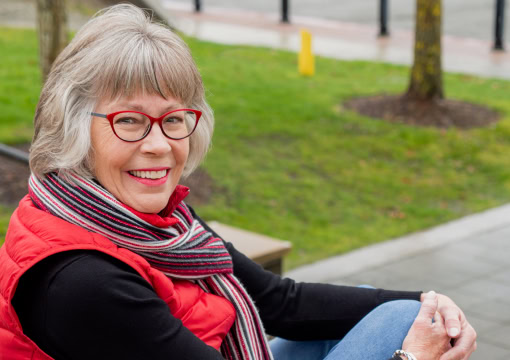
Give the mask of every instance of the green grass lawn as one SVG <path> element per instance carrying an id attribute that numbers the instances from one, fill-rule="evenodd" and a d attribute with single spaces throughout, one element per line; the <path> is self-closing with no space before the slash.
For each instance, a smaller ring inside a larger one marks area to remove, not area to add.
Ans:
<path id="1" fill-rule="evenodd" d="M 216 113 L 216 127 L 212 150 L 203 166 L 212 177 L 220 190 L 214 193 L 209 204 L 196 207 L 203 217 L 291 241 L 294 248 L 286 263 L 288 268 L 436 225 L 462 216 L 510 201 L 510 83 L 498 80 L 486 80 L 464 75 L 445 74 L 445 89 L 448 97 L 487 105 L 502 113 L 502 121 L 492 127 L 466 131 L 411 127 L 363 117 L 344 109 L 340 103 L 347 98 L 370 94 L 403 92 L 407 86 L 409 69 L 405 67 L 366 62 L 349 62 L 320 58 L 316 59 L 317 75 L 309 79 L 297 75 L 297 54 L 261 48 L 217 45 L 187 38 L 204 79 L 208 98 Z M 35 33 L 27 30 L 0 29 L 0 54 L 0 79 L 0 141 L 12 143 L 30 141 L 32 116 L 40 88 Z M 5 226 L 0 213 L 0 237 Z"/>
<path id="2" fill-rule="evenodd" d="M 40 72 L 38 66 L 38 48 L 36 36 L 34 30 L 27 30 L 4 28 L 0 28 L 0 104 L 1 110 L 0 117 L 0 141 L 6 143 L 30 142 L 32 135 L 32 121 L 40 90 Z"/>
<path id="3" fill-rule="evenodd" d="M 0 206 L 0 245 L 2 244 L 5 237 L 6 232 L 8 223 L 12 212 L 14 209 L 8 207 Z"/>

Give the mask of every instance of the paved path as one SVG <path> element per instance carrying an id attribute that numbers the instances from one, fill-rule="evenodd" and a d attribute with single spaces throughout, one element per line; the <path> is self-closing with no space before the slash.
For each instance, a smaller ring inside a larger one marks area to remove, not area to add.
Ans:
<path id="1" fill-rule="evenodd" d="M 34 28 L 36 25 L 36 0 L 0 0 L 0 26 L 28 28 Z M 90 18 L 85 15 L 76 11 L 71 11 L 68 15 L 68 19 L 70 28 L 76 30 L 86 22 Z"/>
<path id="2" fill-rule="evenodd" d="M 459 304 L 478 333 L 478 350 L 470 359 L 479 360 L 491 359 L 500 360 L 510 360 L 510 205 L 507 205 L 445 224 L 436 228 L 365 248 L 340 256 L 331 258 L 293 270 L 285 275 L 300 281 L 323 282 L 350 285 L 369 284 L 376 287 L 407 290 L 435 290 L 451 297 Z"/>
<path id="3" fill-rule="evenodd" d="M 219 7 L 207 4 L 216 2 L 204 0 L 204 11 L 199 15 L 191 11 L 191 1 L 161 0 L 144 0 L 162 8 L 170 23 L 178 29 L 189 35 L 202 39 L 220 43 L 233 44 L 251 44 L 297 51 L 300 45 L 299 31 L 303 28 L 309 29 L 313 36 L 313 51 L 319 55 L 342 59 L 354 59 L 373 60 L 408 65 L 412 63 L 414 33 L 404 26 L 394 29 L 389 38 L 377 38 L 378 28 L 369 17 L 363 17 L 357 22 L 362 13 L 360 6 L 351 1 L 345 1 L 353 6 L 346 9 L 354 11 L 353 19 L 349 21 L 342 21 L 299 15 L 293 15 L 291 24 L 280 24 L 277 9 L 272 12 L 266 11 L 254 11 L 250 9 Z M 453 31 L 443 37 L 443 67 L 446 71 L 510 79 L 510 46 L 508 44 L 509 53 L 492 51 L 490 36 L 478 36 L 478 38 L 460 37 L 457 31 Z M 344 14 L 342 18 L 348 18 L 347 14 L 334 7 L 332 11 L 327 7 L 315 6 L 316 11 L 320 10 L 323 14 L 338 13 Z M 477 9 L 473 8 L 465 20 L 467 24 Z M 457 1 L 457 12 L 462 13 L 462 5 Z M 486 20 L 480 27 L 490 27 L 490 21 Z M 480 28 L 470 23 L 466 28 Z M 401 16 L 412 22 L 412 17 Z M 262 8 L 266 1 L 256 5 Z"/>
<path id="4" fill-rule="evenodd" d="M 489 41 L 493 40 L 493 35 L 495 4 L 495 0 L 443 0 L 443 30 L 445 34 L 460 37 L 472 38 Z M 378 20 L 378 8 L 380 0 L 289 0 L 291 21 L 297 18 L 306 16 L 343 22 L 349 22 L 373 26 Z M 280 12 L 281 0 L 201 0 L 203 9 L 207 12 L 218 9 L 238 9 L 276 14 Z M 415 0 L 388 0 L 389 6 L 389 23 L 390 31 L 397 30 L 412 30 L 414 26 Z M 160 0 L 164 3 L 180 5 L 189 9 L 193 0 Z M 506 39 L 510 40 L 510 9 L 507 5 L 506 13 L 508 25 L 505 30 Z"/>
<path id="5" fill-rule="evenodd" d="M 329 0 L 310 0 L 292 1 L 292 24 L 279 24 L 278 0 L 263 0 L 255 2 L 227 0 L 202 0 L 205 12 L 197 15 L 191 11 L 192 0 L 141 0 L 154 8 L 176 28 L 191 36 L 215 42 L 230 44 L 251 44 L 298 51 L 300 45 L 299 30 L 305 27 L 313 33 L 313 49 L 316 54 L 335 58 L 372 60 L 410 65 L 412 61 L 413 35 L 411 30 L 413 22 L 412 0 L 390 0 L 392 16 L 392 32 L 389 38 L 379 38 L 375 19 L 377 11 L 377 0 L 347 0 L 340 2 Z M 492 0 L 450 0 L 445 2 L 445 25 L 445 35 L 443 39 L 443 68 L 447 71 L 510 79 L 510 43 L 506 43 L 508 52 L 492 52 L 491 31 L 493 11 Z M 33 0 L 0 0 L 0 24 L 10 26 L 31 27 L 35 25 L 35 8 Z M 88 18 L 82 14 L 71 12 L 70 17 L 70 27 L 77 30 Z M 506 32 L 510 40 L 510 26 L 506 26 Z"/>

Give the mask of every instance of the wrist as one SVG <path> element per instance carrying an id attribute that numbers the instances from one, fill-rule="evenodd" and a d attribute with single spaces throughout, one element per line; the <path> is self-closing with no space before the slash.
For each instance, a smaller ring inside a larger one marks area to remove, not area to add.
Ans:
<path id="1" fill-rule="evenodd" d="M 406 360 L 408 359 L 404 356 L 396 354 L 395 353 L 391 359 L 392 360 Z"/>
<path id="2" fill-rule="evenodd" d="M 400 359 L 398 358 L 405 360 L 417 360 L 417 358 L 411 353 L 407 351 L 401 350 L 396 350 L 393 356 L 395 357 L 393 358 Z"/>

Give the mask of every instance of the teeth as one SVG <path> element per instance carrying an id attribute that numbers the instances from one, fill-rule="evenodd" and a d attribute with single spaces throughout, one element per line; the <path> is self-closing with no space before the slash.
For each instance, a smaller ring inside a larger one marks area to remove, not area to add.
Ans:
<path id="1" fill-rule="evenodd" d="M 133 171 L 129 171 L 130 174 L 136 177 L 143 178 L 153 179 L 157 179 L 161 178 L 165 176 L 167 172 L 167 170 L 155 171 L 139 171 L 135 170 Z"/>

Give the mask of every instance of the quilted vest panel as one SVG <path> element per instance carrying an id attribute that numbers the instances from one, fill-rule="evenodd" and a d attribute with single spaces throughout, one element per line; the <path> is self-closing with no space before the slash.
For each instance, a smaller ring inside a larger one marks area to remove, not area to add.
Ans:
<path id="1" fill-rule="evenodd" d="M 198 286 L 188 281 L 170 279 L 159 271 L 151 267 L 147 261 L 138 255 L 126 249 L 120 248 L 104 237 L 67 222 L 36 208 L 27 195 L 11 217 L 5 243 L 0 249 L 0 360 L 17 360 L 28 359 L 47 360 L 52 358 L 39 349 L 34 342 L 24 335 L 17 316 L 11 302 L 20 278 L 26 271 L 44 258 L 60 252 L 74 250 L 93 250 L 100 251 L 120 260 L 129 265 L 150 283 L 160 298 L 166 302 L 172 315 L 180 319 L 187 328 L 208 345 L 218 349 L 233 323 L 235 319 L 235 309 L 229 301 L 213 294 L 206 293 Z"/>

